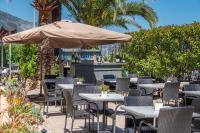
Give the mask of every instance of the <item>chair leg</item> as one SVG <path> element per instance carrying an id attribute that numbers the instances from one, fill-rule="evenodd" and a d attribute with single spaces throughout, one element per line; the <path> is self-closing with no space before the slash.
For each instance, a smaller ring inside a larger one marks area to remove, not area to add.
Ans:
<path id="1" fill-rule="evenodd" d="M 105 125 L 107 129 L 107 115 L 105 118 Z"/>
<path id="2" fill-rule="evenodd" d="M 113 118 L 112 121 L 112 126 L 113 124 L 112 129 L 113 133 L 115 133 L 116 128 L 115 130 L 116 126 L 116 118 Z"/>
<path id="3" fill-rule="evenodd" d="M 70 133 L 74 132 L 73 131 L 74 118 L 74 114 L 72 117 L 72 118 L 71 131 Z"/>
<path id="4" fill-rule="evenodd" d="M 43 115 L 45 115 L 45 111 L 46 101 L 44 102 L 43 111 Z"/>
<path id="5" fill-rule="evenodd" d="M 97 113 L 97 133 L 99 133 L 99 127 L 100 129 L 99 122 L 99 115 Z"/>
<path id="6" fill-rule="evenodd" d="M 61 101 L 61 112 L 63 112 L 63 101 L 61 99 L 60 103 Z"/>
<path id="7" fill-rule="evenodd" d="M 128 128 L 127 123 L 127 117 L 125 115 L 125 129 L 124 127 L 125 133 L 127 133 L 127 126 Z"/>
<path id="8" fill-rule="evenodd" d="M 84 128 L 86 128 L 86 119 L 87 115 L 83 116 L 85 117 L 85 121 Z"/>
<path id="9" fill-rule="evenodd" d="M 91 131 L 90 120 L 90 118 L 91 114 L 89 112 L 89 131 Z"/>
<path id="10" fill-rule="evenodd" d="M 68 132 L 67 131 L 66 127 L 67 125 L 67 113 L 66 115 L 64 128 L 64 133 Z"/>
<path id="11" fill-rule="evenodd" d="M 93 132 L 95 131 L 94 126 L 94 114 L 92 117 L 92 120 Z"/>
<path id="12" fill-rule="evenodd" d="M 55 101 L 55 107 L 57 107 L 57 101 Z M 56 96 L 55 95 L 55 97 L 56 97 Z"/>
<path id="13" fill-rule="evenodd" d="M 48 118 L 48 111 L 49 105 L 49 101 L 47 101 L 47 107 L 46 118 Z"/>

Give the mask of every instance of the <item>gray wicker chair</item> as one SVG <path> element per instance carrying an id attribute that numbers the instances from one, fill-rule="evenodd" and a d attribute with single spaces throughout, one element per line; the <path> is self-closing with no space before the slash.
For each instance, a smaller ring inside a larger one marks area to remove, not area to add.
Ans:
<path id="1" fill-rule="evenodd" d="M 130 85 L 130 78 L 117 78 L 116 81 L 116 92 L 119 93 L 128 93 L 130 89 L 129 87 Z"/>
<path id="2" fill-rule="evenodd" d="M 196 132 L 200 132 L 200 118 L 199 117 L 195 118 L 193 116 L 192 125 L 192 133 Z M 194 112 L 196 113 L 200 113 L 200 98 L 196 98 L 198 99 L 193 99 L 192 101 L 192 105 L 194 108 Z"/>
<path id="3" fill-rule="evenodd" d="M 154 95 L 152 94 L 156 91 L 155 90 L 154 88 L 150 88 L 146 89 L 146 88 L 137 87 L 138 90 L 139 88 L 142 92 L 143 97 L 144 96 L 149 95 Z M 150 78 L 140 78 L 142 77 L 138 78 L 137 84 L 152 84 L 153 82 L 154 81 Z"/>
<path id="4" fill-rule="evenodd" d="M 93 130 L 94 132 L 94 117 L 100 118 L 99 117 L 99 115 L 104 113 L 103 110 L 103 102 L 95 102 L 94 101 L 93 105 L 90 105 L 90 113 L 92 116 Z M 101 93 L 100 88 L 99 86 L 86 86 L 85 94 L 86 93 Z M 112 115 L 114 112 L 114 110 L 109 108 L 106 108 L 105 112 L 106 118 L 106 123 L 105 123 L 107 126 L 107 117 L 112 117 Z M 96 106 L 98 106 L 98 110 L 97 110 Z M 94 103 L 96 104 L 95 106 Z"/>
<path id="5" fill-rule="evenodd" d="M 129 92 L 128 96 L 141 96 L 142 95 L 142 91 L 138 89 L 131 89 Z"/>
<path id="6" fill-rule="evenodd" d="M 71 92 L 67 90 L 63 90 L 63 94 L 65 99 L 66 105 L 66 115 L 64 129 L 64 133 L 69 132 L 71 132 L 72 133 L 73 129 L 74 120 L 76 117 L 81 118 L 79 117 L 84 117 L 85 119 L 85 128 L 86 126 L 86 120 L 88 117 L 90 121 L 89 115 L 88 108 L 90 108 L 90 105 L 93 104 L 95 106 L 96 105 L 96 109 L 98 110 L 98 106 L 96 104 L 80 98 L 80 97 L 75 96 L 77 97 L 73 98 Z M 66 128 L 68 116 L 70 116 L 72 118 L 71 129 L 70 131 L 67 129 Z M 99 120 L 97 117 L 97 131 L 99 131 Z M 84 108 L 77 108 L 78 104 L 79 105 L 81 106 L 84 105 Z M 97 111 L 97 116 L 98 114 L 98 113 Z M 78 86 L 77 88 L 79 88 Z"/>
<path id="7" fill-rule="evenodd" d="M 74 80 L 75 82 L 74 78 L 70 77 L 66 77 L 62 78 L 58 78 L 56 79 L 56 83 L 65 84 L 74 84 Z"/>
<path id="8" fill-rule="evenodd" d="M 91 104 L 89 110 L 91 116 L 92 114 L 92 122 L 93 132 L 94 130 L 94 117 L 98 117 L 96 118 L 99 119 L 99 114 L 102 114 L 103 112 L 103 103 L 101 102 L 93 102 L 97 105 Z M 101 93 L 100 88 L 99 86 L 86 86 L 85 94 L 86 93 Z M 89 130 L 91 130 L 90 125 L 90 120 L 89 123 Z M 98 106 L 98 108 L 95 107 Z"/>
<path id="9" fill-rule="evenodd" d="M 126 117 L 125 126 L 125 131 L 126 129 L 126 128 L 130 127 L 130 126 L 134 128 L 134 133 L 136 133 L 136 129 L 138 125 L 141 120 L 145 120 L 142 118 L 137 116 L 134 116 L 130 114 L 128 114 L 125 112 L 119 114 L 117 113 L 118 111 L 117 112 L 118 108 L 122 105 L 118 105 L 115 109 L 115 112 L 113 118 L 113 132 L 115 133 L 116 127 L 116 116 L 119 115 L 124 115 L 128 117 Z M 153 106 L 153 97 L 151 96 L 127 96 L 129 97 L 125 97 L 124 104 L 126 106 Z M 152 122 L 152 119 L 145 119 L 147 121 Z"/>
<path id="10" fill-rule="evenodd" d="M 200 91 L 200 84 L 189 84 L 187 85 L 184 86 L 184 91 Z M 192 95 L 186 94 L 185 93 L 185 98 L 188 99 L 196 99 L 197 97 Z"/>
<path id="11" fill-rule="evenodd" d="M 142 130 L 144 125 L 147 126 L 153 130 L 151 131 L 156 131 L 156 133 L 191 133 L 191 128 L 192 116 L 194 108 L 192 107 L 176 107 L 172 108 L 162 108 L 160 111 L 157 123 L 157 128 L 154 127 L 150 124 L 144 121 L 141 121 L 140 124 L 139 129 L 139 133 L 143 133 L 143 131 Z"/>
<path id="12" fill-rule="evenodd" d="M 200 91 L 200 84 L 188 84 L 184 86 L 184 90 L 187 91 Z"/>
<path id="13" fill-rule="evenodd" d="M 43 80 L 42 82 L 42 85 L 44 93 L 45 102 L 44 105 L 43 114 L 47 114 L 46 115 L 47 118 L 48 116 L 48 110 L 50 102 L 53 102 L 60 101 L 61 105 L 61 112 L 62 110 L 63 103 L 62 102 L 64 98 L 61 96 L 57 96 L 58 92 L 54 91 L 56 92 L 48 92 L 48 89 L 46 84 Z M 46 113 L 45 113 L 45 109 L 46 105 L 47 107 Z"/>
<path id="14" fill-rule="evenodd" d="M 177 83 L 171 82 L 166 82 L 164 87 L 163 92 L 162 90 L 163 95 L 162 99 L 164 104 L 170 105 L 170 101 L 173 100 L 175 101 L 175 105 L 176 105 L 180 104 L 178 102 L 179 94 L 180 82 L 175 82 Z"/>
<path id="15" fill-rule="evenodd" d="M 137 75 L 135 74 L 128 74 L 128 77 L 131 78 L 137 78 Z"/>

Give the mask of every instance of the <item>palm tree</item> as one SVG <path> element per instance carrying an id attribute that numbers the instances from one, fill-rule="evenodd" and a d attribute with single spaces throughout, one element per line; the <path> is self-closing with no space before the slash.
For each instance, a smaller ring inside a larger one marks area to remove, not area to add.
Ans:
<path id="1" fill-rule="evenodd" d="M 121 27 L 127 29 L 127 24 L 130 24 L 135 26 L 139 28 L 143 28 L 135 21 L 135 16 L 140 16 L 144 18 L 149 24 L 151 28 L 155 26 L 158 20 L 158 18 L 154 10 L 146 4 L 142 2 L 132 2 L 125 0 L 92 0 L 92 3 L 91 0 L 61 0 L 62 4 L 66 7 L 69 12 L 69 16 L 70 14 L 76 21 L 96 26 L 103 27 L 110 26 L 112 25 Z"/>
<path id="2" fill-rule="evenodd" d="M 59 2 L 56 0 L 34 0 L 33 4 L 31 4 L 33 7 L 39 11 L 39 25 L 43 25 L 45 24 L 52 23 L 52 14 L 53 10 L 54 10 L 59 7 L 58 6 L 57 3 Z"/>

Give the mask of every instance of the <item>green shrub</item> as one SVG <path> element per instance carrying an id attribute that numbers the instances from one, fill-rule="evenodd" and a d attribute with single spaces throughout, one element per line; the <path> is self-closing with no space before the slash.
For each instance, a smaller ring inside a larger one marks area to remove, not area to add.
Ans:
<path id="1" fill-rule="evenodd" d="M 186 73 L 190 75 L 192 70 L 200 68 L 200 23 L 194 23 L 190 25 L 175 26 L 175 25 L 155 28 L 151 30 L 143 30 L 134 33 L 130 33 L 133 37 L 132 41 L 122 46 L 124 55 L 123 56 L 127 62 L 124 68 L 132 73 L 136 73 L 139 75 L 148 75 L 156 77 L 161 77 L 165 79 L 173 74 L 179 77 L 183 77 L 183 74 Z"/>
<path id="2" fill-rule="evenodd" d="M 41 108 L 38 108 L 31 102 L 26 98 L 26 94 L 21 84 L 16 78 L 11 78 L 13 79 L 7 79 L 5 82 L 5 89 L 3 92 L 6 96 L 7 104 L 8 104 L 6 110 L 8 114 L 8 116 L 4 118 L 7 118 L 7 120 L 0 125 L 0 132 L 3 133 L 35 133 L 38 131 L 38 127 L 42 122 L 42 118 L 40 114 Z M 2 93 L 2 89 L 1 92 Z"/>

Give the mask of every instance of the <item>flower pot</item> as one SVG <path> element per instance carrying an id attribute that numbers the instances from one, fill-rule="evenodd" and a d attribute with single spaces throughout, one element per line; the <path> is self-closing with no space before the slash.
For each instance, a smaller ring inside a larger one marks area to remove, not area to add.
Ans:
<path id="1" fill-rule="evenodd" d="M 158 111 L 162 108 L 163 108 L 163 103 L 154 103 L 154 108 L 157 112 Z"/>
<path id="2" fill-rule="evenodd" d="M 120 61 L 120 59 L 116 59 L 116 62 L 119 63 Z"/>
<path id="3" fill-rule="evenodd" d="M 107 91 L 102 91 L 101 93 L 101 97 L 107 97 L 108 95 L 107 96 Z"/>
<path id="4" fill-rule="evenodd" d="M 77 84 L 83 84 L 83 82 L 79 81 L 78 80 Z"/>

